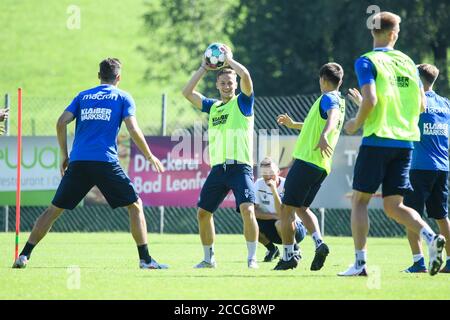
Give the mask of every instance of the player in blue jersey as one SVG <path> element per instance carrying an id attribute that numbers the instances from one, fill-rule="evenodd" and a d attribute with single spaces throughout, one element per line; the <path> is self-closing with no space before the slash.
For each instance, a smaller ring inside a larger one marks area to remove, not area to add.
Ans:
<path id="1" fill-rule="evenodd" d="M 117 150 L 117 138 L 122 121 L 126 124 L 127 129 L 132 139 L 146 158 L 155 168 L 159 172 L 165 171 L 163 165 L 151 152 L 139 127 L 135 115 L 135 103 L 131 95 L 117 88 L 121 78 L 121 64 L 119 60 L 114 58 L 107 58 L 99 64 L 100 69 L 98 74 L 101 84 L 91 89 L 79 93 L 58 119 L 57 126 L 57 136 L 61 154 L 61 164 L 60 169 L 63 177 L 50 206 L 43 213 L 37 220 L 26 244 L 12 268 L 25 268 L 33 250 L 49 231 L 54 223 L 65 209 L 73 210 L 93 186 L 97 186 L 113 209 L 120 207 L 127 207 L 129 215 L 132 235 L 137 245 L 140 260 L 138 265 L 143 269 L 166 269 L 167 265 L 159 264 L 150 256 L 147 245 L 147 230 L 142 203 L 135 190 L 130 180 L 119 165 Z M 69 158 L 67 144 L 67 125 L 76 118 L 76 129 L 72 150 Z"/>
<path id="2" fill-rule="evenodd" d="M 419 126 L 421 133 L 421 141 L 414 143 L 414 148 L 411 167 L 409 174 L 413 190 L 405 195 L 404 203 L 423 215 L 425 206 L 428 217 L 435 219 L 439 227 L 440 233 L 448 240 L 445 247 L 447 254 L 447 261 L 445 267 L 439 272 L 450 273 L 450 225 L 448 217 L 448 183 L 449 161 L 449 137 L 450 115 L 450 101 L 446 98 L 440 96 L 433 91 L 433 85 L 439 74 L 439 70 L 435 66 L 428 64 L 422 64 L 417 67 L 423 84 L 427 101 L 427 106 L 424 112 L 420 115 Z M 404 272 L 413 273 L 427 272 L 421 246 L 421 238 L 407 229 L 408 238 L 413 256 L 413 265 Z"/>
<path id="3" fill-rule="evenodd" d="M 403 197 L 411 188 L 409 180 L 409 172 L 413 143 L 421 136 L 416 124 L 421 111 L 425 106 L 426 100 L 414 62 L 407 56 L 394 48 L 399 36 L 401 19 L 398 15 L 388 12 L 381 12 L 373 16 L 374 27 L 371 31 L 373 39 L 373 50 L 356 60 L 355 67 L 361 93 L 356 90 L 350 90 L 350 96 L 359 107 L 356 117 L 346 122 L 344 129 L 349 134 L 354 134 L 363 126 L 363 138 L 354 169 L 351 224 L 355 250 L 355 262 L 345 271 L 338 274 L 342 276 L 367 276 L 367 238 L 369 231 L 368 203 L 381 184 L 384 210 L 388 216 L 422 237 L 426 242 L 429 249 L 430 261 L 430 275 L 436 275 L 442 264 L 442 253 L 446 239 L 441 235 L 436 235 L 415 210 L 404 205 Z"/>

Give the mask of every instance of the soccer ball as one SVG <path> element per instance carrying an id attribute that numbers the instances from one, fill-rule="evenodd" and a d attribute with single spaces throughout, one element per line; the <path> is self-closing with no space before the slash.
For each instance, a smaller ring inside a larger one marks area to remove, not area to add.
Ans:
<path id="1" fill-rule="evenodd" d="M 209 45 L 204 54 L 207 66 L 210 68 L 215 70 L 223 68 L 225 64 L 225 48 L 223 44 L 219 43 L 214 43 Z"/>

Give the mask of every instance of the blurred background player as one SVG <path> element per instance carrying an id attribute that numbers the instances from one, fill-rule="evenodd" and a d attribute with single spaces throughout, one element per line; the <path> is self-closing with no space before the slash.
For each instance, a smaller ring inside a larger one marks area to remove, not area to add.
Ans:
<path id="1" fill-rule="evenodd" d="M 441 234 L 446 238 L 447 263 L 441 272 L 450 274 L 450 225 L 448 217 L 448 182 L 449 160 L 448 154 L 449 146 L 450 102 L 447 98 L 441 97 L 433 91 L 433 85 L 439 75 L 439 71 L 435 66 L 428 64 L 422 64 L 418 66 L 420 78 L 423 84 L 427 103 L 425 110 L 420 116 L 419 125 L 421 136 L 420 142 L 415 142 L 409 175 L 413 190 L 405 195 L 404 201 L 405 205 L 414 209 L 422 216 L 426 205 L 427 216 L 436 220 Z M 407 229 L 407 233 L 413 256 L 413 265 L 404 271 L 410 273 L 427 272 L 422 249 L 422 243 L 420 237 Z"/>
<path id="2" fill-rule="evenodd" d="M 281 198 L 284 193 L 284 186 L 285 178 L 278 175 L 280 171 L 276 163 L 270 157 L 266 157 L 261 161 L 260 166 L 261 178 L 257 179 L 255 183 L 256 202 L 255 203 L 255 213 L 259 228 L 259 242 L 268 249 L 264 258 L 264 262 L 270 262 L 280 255 L 279 249 L 275 244 L 282 244 L 281 235 L 280 219 L 281 205 Z M 304 238 L 306 234 L 306 228 L 296 214 L 294 223 L 296 246 L 296 251 L 299 250 L 298 245 Z"/>
<path id="3" fill-rule="evenodd" d="M 33 250 L 49 231 L 54 223 L 65 209 L 73 210 L 95 184 L 101 191 L 112 208 L 127 207 L 129 215 L 132 235 L 137 245 L 140 260 L 138 265 L 143 269 L 166 269 L 167 265 L 157 263 L 149 254 L 147 243 L 147 228 L 142 203 L 130 180 L 120 167 L 117 152 L 117 137 L 123 120 L 131 137 L 145 157 L 155 168 L 159 172 L 164 170 L 162 164 L 151 152 L 139 127 L 135 116 L 136 108 L 135 103 L 131 95 L 117 88 L 121 78 L 121 64 L 119 60 L 114 58 L 107 58 L 100 63 L 98 76 L 101 84 L 91 89 L 79 93 L 58 119 L 57 126 L 57 136 L 61 154 L 61 169 L 62 178 L 51 205 L 45 210 L 37 220 L 26 244 L 12 268 L 25 268 Z M 72 149 L 69 159 L 67 144 L 67 125 L 76 118 L 76 130 Z"/>
<path id="4" fill-rule="evenodd" d="M 0 109 L 0 122 L 1 122 L 5 121 L 8 117 L 9 113 L 9 109 L 5 108 L 4 109 Z M 0 134 L 1 136 L 4 132 L 4 128 L 2 127 L 0 127 Z"/>
<path id="5" fill-rule="evenodd" d="M 366 244 L 369 228 L 369 221 L 367 207 L 372 196 L 381 184 L 384 210 L 388 216 L 424 238 L 429 246 L 430 260 L 430 275 L 436 274 L 442 263 L 442 252 L 445 242 L 445 237 L 436 235 L 416 211 L 403 204 L 403 196 L 410 189 L 409 172 L 413 142 L 420 140 L 420 132 L 417 125 L 421 108 L 425 107 L 425 100 L 416 65 L 408 56 L 401 52 L 393 49 L 399 35 L 401 18 L 391 12 L 382 12 L 373 16 L 375 28 L 371 30 L 374 50 L 365 54 L 355 62 L 355 69 L 362 95 L 356 90 L 350 90 L 350 96 L 359 107 L 356 117 L 346 122 L 345 129 L 348 134 L 355 134 L 363 125 L 363 138 L 356 161 L 354 170 L 351 224 L 355 250 L 355 263 L 343 272 L 339 273 L 340 276 L 367 276 L 366 264 L 367 258 Z"/>
<path id="6" fill-rule="evenodd" d="M 253 137 L 254 117 L 253 108 L 254 102 L 253 85 L 249 71 L 242 65 L 233 59 L 230 49 L 226 48 L 225 62 L 229 66 L 218 71 L 216 81 L 216 87 L 220 94 L 220 100 L 206 98 L 194 89 L 209 69 L 204 58 L 201 65 L 189 81 L 183 90 L 183 96 L 196 107 L 209 114 L 208 133 L 211 170 L 201 190 L 197 214 L 199 225 L 199 231 L 204 251 L 204 259 L 194 268 L 216 268 L 216 261 L 214 255 L 214 243 L 215 233 L 213 215 L 228 193 L 231 188 L 236 200 L 236 210 L 241 213 L 244 227 L 244 235 L 247 242 L 248 253 L 247 262 L 248 268 L 258 268 L 256 254 L 259 232 L 254 210 L 255 197 L 253 175 Z M 236 96 L 237 84 L 237 74 L 240 78 L 240 93 Z"/>
<path id="7" fill-rule="evenodd" d="M 301 257 L 295 253 L 294 246 L 295 230 L 292 225 L 295 220 L 295 211 L 299 215 L 308 230 L 314 230 L 313 236 L 317 234 L 317 246 L 315 260 L 311 266 L 311 270 L 320 270 L 329 252 L 328 246 L 322 241 L 319 231 L 318 220 L 309 208 L 320 188 L 322 183 L 331 170 L 332 156 L 340 134 L 345 116 L 345 101 L 338 91 L 342 83 L 344 72 L 341 66 L 336 63 L 327 63 L 320 68 L 319 75 L 319 81 L 322 94 L 315 102 L 308 113 L 304 123 L 294 121 L 286 114 L 278 117 L 278 123 L 294 129 L 301 130 L 293 154 L 294 162 L 286 178 L 285 185 L 285 193 L 282 200 L 281 215 L 281 225 L 283 245 L 283 255 L 274 270 L 284 270 L 296 268 Z"/>

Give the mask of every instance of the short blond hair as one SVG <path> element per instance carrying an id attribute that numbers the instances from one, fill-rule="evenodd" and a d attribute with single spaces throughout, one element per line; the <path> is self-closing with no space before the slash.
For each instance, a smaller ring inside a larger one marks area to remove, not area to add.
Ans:
<path id="1" fill-rule="evenodd" d="M 374 26 L 372 30 L 375 34 L 381 34 L 392 31 L 396 26 L 400 25 L 401 21 L 401 17 L 393 13 L 385 11 L 378 13 L 373 16 L 372 25 Z"/>
<path id="2" fill-rule="evenodd" d="M 439 75 L 439 70 L 436 66 L 429 64 L 419 64 L 417 67 L 419 72 L 420 78 L 425 82 L 430 85 L 433 85 Z"/>

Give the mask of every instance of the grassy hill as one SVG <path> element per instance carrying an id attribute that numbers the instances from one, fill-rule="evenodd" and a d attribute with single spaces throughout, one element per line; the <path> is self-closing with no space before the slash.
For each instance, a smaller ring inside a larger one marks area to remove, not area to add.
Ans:
<path id="1" fill-rule="evenodd" d="M 55 134 L 54 125 L 58 116 L 76 93 L 98 83 L 97 74 L 99 62 L 106 57 L 119 57 L 123 64 L 121 88 L 132 93 L 138 103 L 138 116 L 147 133 L 153 133 L 160 125 L 161 94 L 169 91 L 169 117 L 179 117 L 179 113 L 173 111 L 187 108 L 190 116 L 194 116 L 188 104 L 179 107 L 173 105 L 181 100 L 181 95 L 174 89 L 151 86 L 143 80 L 146 63 L 142 54 L 137 50 L 138 46 L 147 43 L 149 35 L 145 33 L 142 16 L 146 9 L 145 0 L 126 0 L 118 1 L 96 0 L 49 0 L 45 1 L 27 0 L 1 0 L 0 5 L 0 71 L 0 95 L 10 92 L 12 105 L 16 104 L 16 93 L 18 86 L 24 89 L 24 134 Z M 80 28 L 70 28 L 66 25 L 74 26 L 74 17 L 73 4 L 80 13 Z M 13 114 L 11 126 L 12 134 L 16 131 L 15 118 Z"/>

